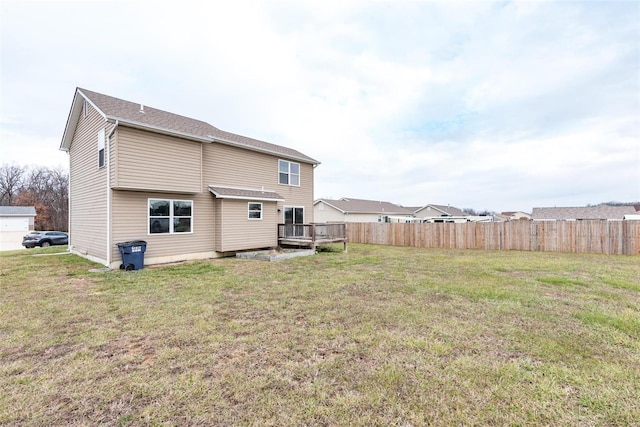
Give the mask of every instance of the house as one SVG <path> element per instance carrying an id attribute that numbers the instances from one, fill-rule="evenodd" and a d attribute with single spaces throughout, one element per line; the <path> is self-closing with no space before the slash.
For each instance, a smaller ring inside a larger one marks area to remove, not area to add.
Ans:
<path id="1" fill-rule="evenodd" d="M 351 198 L 331 199 L 320 198 L 314 202 L 314 218 L 316 222 L 321 223 L 352 222 L 412 222 L 414 216 L 412 211 L 408 209 L 389 202 Z"/>
<path id="2" fill-rule="evenodd" d="M 34 230 L 34 221 L 36 214 L 35 207 L 15 206 L 0 206 L 0 250 L 14 250 L 22 248 L 21 242 L 24 235 L 30 231 Z"/>
<path id="3" fill-rule="evenodd" d="M 268 248 L 278 246 L 278 223 L 313 222 L 313 191 L 314 169 L 320 162 L 296 150 L 224 131 L 205 122 L 83 89 L 76 88 L 60 147 L 70 155 L 69 210 L 70 251 L 113 268 L 121 264 L 117 243 L 138 240 L 146 240 L 145 264 L 209 258 L 251 249 Z"/>
<path id="4" fill-rule="evenodd" d="M 467 215 L 461 209 L 447 205 L 442 205 L 428 204 L 424 206 L 408 208 L 413 211 L 416 218 L 418 218 L 424 222 L 443 222 L 445 217 L 454 217 L 455 222 L 467 222 Z"/>
<path id="5" fill-rule="evenodd" d="M 508 221 L 517 220 L 530 220 L 531 218 L 531 214 L 525 212 L 519 211 L 509 211 L 505 212 L 502 212 L 500 215 Z"/>
<path id="6" fill-rule="evenodd" d="M 546 221 L 563 220 L 567 221 L 584 220 L 622 220 L 627 214 L 636 214 L 634 206 L 620 206 L 598 205 L 599 206 L 577 207 L 534 207 L 532 213 L 532 219 L 535 221 Z"/>

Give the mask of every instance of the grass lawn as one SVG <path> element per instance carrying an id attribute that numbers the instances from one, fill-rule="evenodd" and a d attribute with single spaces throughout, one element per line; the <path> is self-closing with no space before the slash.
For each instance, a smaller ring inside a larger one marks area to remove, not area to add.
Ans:
<path id="1" fill-rule="evenodd" d="M 343 426 L 508 425 L 617 426 L 640 425 L 640 257 L 543 253 L 416 249 L 352 244 L 348 254 L 336 250 L 272 263 L 231 258 L 151 268 L 135 271 L 88 272 L 97 265 L 75 256 L 32 256 L 64 250 L 56 247 L 0 254 L 0 425 L 167 425 Z"/>

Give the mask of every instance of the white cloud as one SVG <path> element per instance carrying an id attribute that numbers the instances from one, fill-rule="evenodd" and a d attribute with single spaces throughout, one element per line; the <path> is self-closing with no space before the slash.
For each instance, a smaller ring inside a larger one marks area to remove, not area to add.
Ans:
<path id="1" fill-rule="evenodd" d="M 117 2 L 30 3 L 10 0 L 2 3 L 2 160 L 55 159 L 75 85 L 208 121 L 222 129 L 290 146 L 323 162 L 316 170 L 316 196 L 366 197 L 410 204 L 447 203 L 482 209 L 528 210 L 535 204 L 582 204 L 614 199 L 640 199 L 638 142 L 640 134 L 638 11 L 640 6 L 633 2 L 284 2 L 153 2 L 153 15 L 145 1 Z"/>

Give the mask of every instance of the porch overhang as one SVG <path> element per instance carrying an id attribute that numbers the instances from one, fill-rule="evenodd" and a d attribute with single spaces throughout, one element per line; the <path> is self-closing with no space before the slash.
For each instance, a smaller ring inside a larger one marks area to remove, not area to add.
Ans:
<path id="1" fill-rule="evenodd" d="M 284 197 L 273 191 L 261 189 L 256 189 L 218 186 L 210 185 L 209 190 L 216 198 L 238 200 L 274 202 L 283 202 L 285 201 Z"/>

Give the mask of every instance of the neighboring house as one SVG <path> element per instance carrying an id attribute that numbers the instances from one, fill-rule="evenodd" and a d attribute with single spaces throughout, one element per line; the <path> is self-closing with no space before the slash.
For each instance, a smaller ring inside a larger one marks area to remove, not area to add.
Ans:
<path id="1" fill-rule="evenodd" d="M 5 232 L 15 232 L 13 231 L 25 232 L 34 230 L 34 219 L 36 215 L 35 207 L 15 206 L 0 206 L 0 231 Z"/>
<path id="2" fill-rule="evenodd" d="M 503 212 L 499 215 L 509 221 L 514 220 L 529 220 L 532 218 L 531 214 L 525 212 L 519 211 L 509 211 L 507 212 Z"/>
<path id="3" fill-rule="evenodd" d="M 466 222 L 466 214 L 461 209 L 447 205 L 439 205 L 429 204 L 424 206 L 408 208 L 414 212 L 415 217 L 421 219 L 422 221 L 439 219 L 442 217 L 456 217 L 458 222 Z"/>
<path id="4" fill-rule="evenodd" d="M 533 221 L 545 221 L 564 220 L 568 221 L 583 220 L 622 220 L 627 214 L 636 214 L 634 206 L 620 206 L 598 205 L 599 206 L 581 207 L 541 207 L 533 208 L 532 215 Z"/>
<path id="5" fill-rule="evenodd" d="M 408 209 L 389 202 L 348 198 L 342 198 L 337 200 L 320 198 L 314 202 L 314 218 L 316 222 L 321 223 L 352 222 L 411 222 L 413 219 L 413 212 Z"/>
<path id="6" fill-rule="evenodd" d="M 60 148 L 69 153 L 70 165 L 69 217 L 70 251 L 113 268 L 121 264 L 117 243 L 138 240 L 146 240 L 145 264 L 214 257 L 245 250 L 278 246 L 277 223 L 309 223 L 313 221 L 313 190 L 314 168 L 319 162 L 296 150 L 223 131 L 205 122 L 79 88 L 75 92 Z"/>

